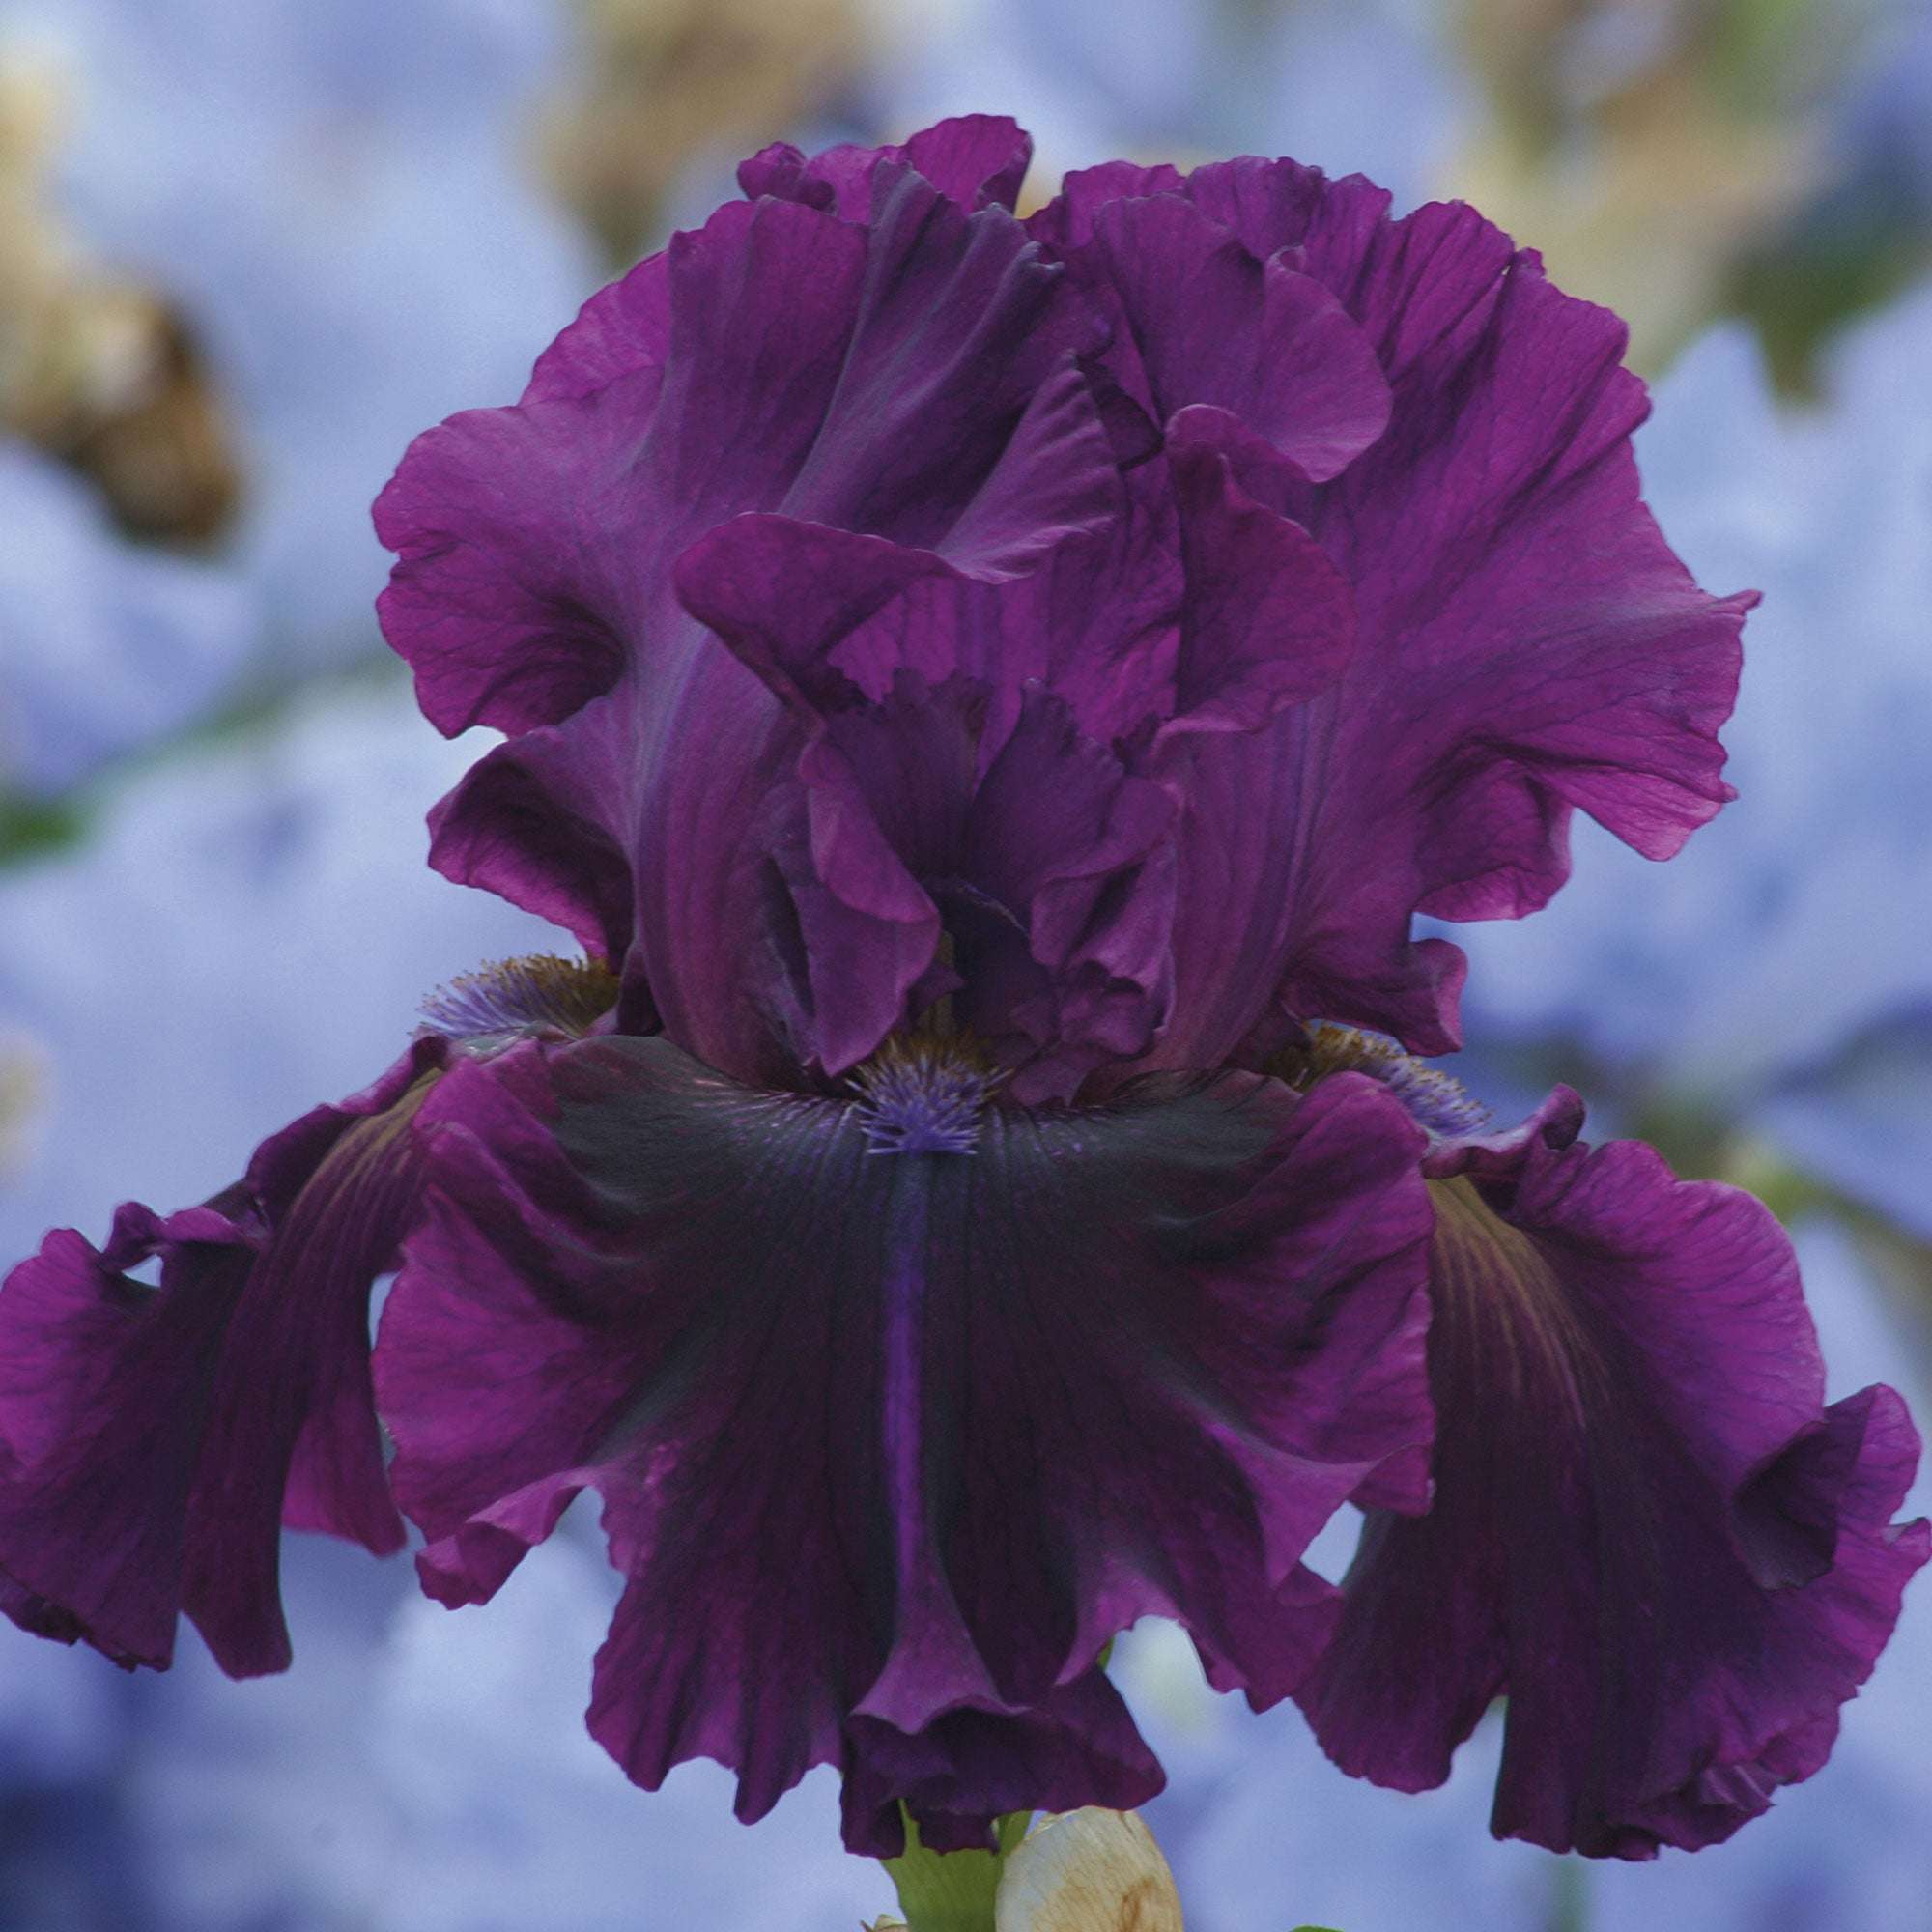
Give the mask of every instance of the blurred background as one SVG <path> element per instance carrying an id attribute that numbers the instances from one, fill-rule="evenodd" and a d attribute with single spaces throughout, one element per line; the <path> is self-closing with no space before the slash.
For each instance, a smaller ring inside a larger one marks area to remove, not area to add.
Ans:
<path id="1" fill-rule="evenodd" d="M 553 943 L 547 927 L 426 873 L 421 813 L 487 742 L 442 743 L 417 717 L 370 612 L 385 570 L 366 511 L 410 437 L 455 409 L 512 400 L 532 358 L 591 289 L 730 193 L 734 161 L 770 140 L 889 139 L 952 111 L 1012 112 L 1036 132 L 1035 199 L 1077 164 L 1263 152 L 1372 175 L 1407 205 L 1463 195 L 1543 252 L 1560 283 L 1623 312 L 1659 408 L 1638 441 L 1651 504 L 1708 588 L 1762 588 L 1731 745 L 1741 801 L 1662 868 L 1579 827 L 1574 883 L 1523 926 L 1459 929 L 1473 957 L 1464 1077 L 1504 1111 L 1568 1078 L 1593 1100 L 1594 1131 L 1647 1135 L 1686 1173 L 1740 1179 L 1771 1199 L 1799 1241 L 1838 1395 L 1882 1377 L 1932 1410 L 1932 5 L 1926 0 L 0 0 L 0 1259 L 26 1254 L 51 1223 L 100 1233 L 118 1199 L 185 1204 L 226 1182 L 262 1134 L 367 1082 L 397 1049 L 424 991 L 480 960 Z M 892 1902 L 878 1868 L 841 1855 L 826 1773 L 750 1832 L 730 1822 L 726 1776 L 692 1765 L 652 1798 L 633 1791 L 581 1729 L 590 1658 L 614 1590 L 587 1523 L 569 1523 L 489 1608 L 451 1615 L 414 1597 L 408 1566 L 296 1536 L 286 1555 L 298 1666 L 272 1682 L 228 1685 L 186 1629 L 175 1671 L 143 1678 L 0 1629 L 0 1932 L 630 1932 L 642 1927 L 849 1928 Z M 1327 1768 L 1292 1708 L 1258 1718 L 1207 1692 L 1177 1633 L 1146 1625 L 1122 1643 L 1118 1670 L 1174 1778 L 1151 1811 L 1197 1932 L 1483 1926 L 1486 1932 L 1848 1932 L 1932 1924 L 1932 1593 L 1922 1581 L 1828 1770 L 1722 1849 L 1597 1868 L 1486 1837 L 1493 1719 L 1441 1792 L 1404 1799 Z"/>

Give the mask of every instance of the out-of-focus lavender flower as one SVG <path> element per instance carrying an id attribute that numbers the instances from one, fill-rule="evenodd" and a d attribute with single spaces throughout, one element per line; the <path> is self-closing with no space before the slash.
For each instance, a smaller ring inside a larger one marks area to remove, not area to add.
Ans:
<path id="1" fill-rule="evenodd" d="M 188 541 L 210 537 L 233 504 L 234 473 L 218 416 L 178 321 L 152 292 L 96 263 L 57 211 L 45 177 L 61 122 L 58 90 L 35 63 L 16 61 L 0 34 L 0 789 L 35 800 L 69 789 L 109 758 L 175 729 L 217 699 L 259 636 L 252 598 L 230 575 L 128 547 L 116 530 Z"/>
<path id="2" fill-rule="evenodd" d="M 24 1073 L 1 1104 L 10 1144 L 0 1174 L 0 1241 L 26 1242 L 76 1194 L 106 1213 L 131 1163 L 156 1192 L 192 1199 L 227 1177 L 219 1150 L 237 1117 L 279 1122 L 318 1092 L 354 1085 L 363 1031 L 407 1021 L 423 987 L 476 957 L 542 943 L 538 922 L 422 877 L 420 813 L 474 752 L 429 737 L 399 690 L 316 696 L 278 727 L 145 771 L 103 796 L 92 844 L 0 874 L 0 1059 Z M 321 1929 L 365 1922 L 291 1853 L 308 1845 L 331 1861 L 363 1837 L 378 1802 L 355 1731 L 340 1721 L 380 1659 L 381 1609 L 406 1586 L 407 1570 L 351 1575 L 344 1555 L 291 1546 L 289 1585 L 308 1667 L 264 1703 L 249 1703 L 198 1653 L 167 1679 L 136 1686 L 83 1652 L 53 1657 L 22 1636 L 0 1644 L 0 1776 L 28 1840 L 0 1846 L 0 1916 L 20 1924 L 113 1924 L 180 1932 L 238 1932 L 269 1922 Z M 99 516 L 76 480 L 36 462 L 31 473 L 93 525 Z M 101 539 L 108 559 L 168 578 L 197 569 Z M 131 1003 L 113 961 L 139 957 L 153 1000 Z M 365 1857 L 380 1873 L 394 1867 L 394 1847 L 379 1837 Z M 93 675 L 93 700 L 114 686 Z"/>
<path id="3" fill-rule="evenodd" d="M 1554 274 L 1578 293 L 1614 308 L 1630 325 L 1633 365 L 1657 370 L 1724 301 L 1733 266 L 1804 194 L 1816 175 L 1810 127 L 1794 103 L 1818 40 L 1805 11 L 1682 0 L 1475 0 L 1461 12 L 1461 40 L 1489 95 L 1488 111 L 1435 186 L 1495 210 L 1497 219 L 1536 241 Z"/>
<path id="4" fill-rule="evenodd" d="M 1872 7 L 1874 31 L 1843 86 L 1833 131 L 1838 179 L 1823 213 L 1883 223 L 1917 234 L 1922 243 L 1932 237 L 1932 9 L 1921 0 L 1906 0 L 1906 4 Z"/>
<path id="5" fill-rule="evenodd" d="M 621 1583 L 605 1559 L 593 1523 L 577 1512 L 547 1556 L 504 1593 L 491 1618 L 453 1618 L 425 1599 L 404 1611 L 379 1677 L 373 1728 L 379 1775 L 405 1848 L 370 1909 L 379 1932 L 519 1932 L 529 1924 L 561 1921 L 588 1932 L 629 1932 L 638 1923 L 639 1871 L 650 1870 L 663 1914 L 695 1924 L 850 1926 L 874 1914 L 889 1895 L 881 1874 L 839 1848 L 837 1780 L 821 1770 L 748 1835 L 730 1816 L 731 1777 L 717 1765 L 684 1766 L 655 1798 L 644 1802 L 590 1738 L 580 1719 L 585 1662 L 609 1623 Z"/>
<path id="6" fill-rule="evenodd" d="M 736 1771 L 738 1815 L 756 1819 L 817 1765 L 839 1767 L 845 1842 L 875 1854 L 986 1843 L 997 1813 L 1144 1800 L 1162 1776 L 1097 1660 L 1114 1633 L 1149 1612 L 1184 1622 L 1212 1681 L 1266 1707 L 1293 1693 L 1344 1768 L 1408 1791 L 1435 1785 L 1492 1697 L 1509 1693 L 1495 1831 L 1626 1859 L 1721 1840 L 1819 1767 L 1925 1552 L 1926 1525 L 1890 1522 L 1918 1449 L 1897 1396 L 1877 1386 L 1830 1407 L 1788 1242 L 1747 1196 L 1677 1180 L 1640 1145 L 1585 1149 L 1567 1090 L 1503 1132 L 1403 1051 L 1454 1045 L 1463 955 L 1410 922 L 1529 912 L 1562 885 L 1576 810 L 1661 858 L 1713 815 L 1744 610 L 1697 590 L 1639 501 L 1628 439 L 1644 407 L 1613 318 L 1569 298 L 1470 210 L 1436 206 L 1391 222 L 1386 193 L 1285 162 L 1088 170 L 1024 225 L 1009 213 L 1028 155 L 1013 124 L 976 116 L 882 151 L 769 149 L 744 166 L 746 196 L 587 303 L 513 407 L 460 415 L 416 441 L 376 512 L 398 559 L 382 614 L 434 724 L 510 733 L 435 810 L 434 865 L 568 926 L 590 959 L 521 963 L 459 984 L 376 1083 L 269 1136 L 242 1179 L 171 1215 L 124 1204 L 102 1247 L 58 1230 L 0 1296 L 0 1586 L 23 1626 L 162 1666 L 184 1609 L 233 1675 L 289 1662 L 274 1553 L 283 1522 L 392 1550 L 415 1520 L 424 1587 L 448 1605 L 488 1600 L 593 1486 L 624 1587 L 593 1675 L 590 1730 L 640 1785 L 699 1755 Z M 1362 1551 L 1339 1593 L 1299 1559 L 1346 1498 L 1368 1512 Z M 371 1363 L 368 1293 L 400 1262 Z"/>
<path id="7" fill-rule="evenodd" d="M 1726 766 L 1743 798 L 1662 872 L 1580 827 L 1571 886 L 1537 921 L 1469 930 L 1471 1037 L 1488 1046 L 1583 1050 L 1601 1101 L 1626 1122 L 1682 1111 L 1768 1137 L 1790 1159 L 1923 1234 L 1932 1231 L 1924 1175 L 1926 1014 L 1932 1006 L 1925 912 L 1932 895 L 1932 679 L 1923 638 L 1932 525 L 1932 288 L 1850 332 L 1828 358 L 1826 399 L 1813 409 L 1779 406 L 1742 328 L 1708 335 L 1662 385 L 1658 411 L 1637 440 L 1647 485 L 1661 515 L 1699 572 L 1762 586 Z"/>
<path id="8" fill-rule="evenodd" d="M 115 755 L 138 748 L 193 719 L 230 685 L 258 635 L 258 609 L 249 588 L 215 567 L 131 546 L 112 528 L 105 509 L 83 480 L 25 444 L 0 445 L 0 792 L 56 793 L 78 781 Z"/>
<path id="9" fill-rule="evenodd" d="M 234 555 L 262 593 L 267 615 L 254 668 L 277 679 L 377 648 L 366 612 L 383 569 L 363 510 L 410 433 L 471 396 L 513 384 L 591 278 L 584 244 L 525 177 L 523 110 L 554 70 L 556 22 L 550 9 L 524 1 L 267 8 L 242 0 L 8 0 L 0 9 L 0 43 L 24 43 L 64 73 L 73 125 L 60 178 L 73 224 L 105 260 L 159 273 L 199 332 L 242 440 L 249 488 Z"/>
<path id="10" fill-rule="evenodd" d="M 1841 60 L 1812 106 L 1819 129 L 1812 189 L 1739 268 L 1732 297 L 1759 327 L 1776 378 L 1789 390 L 1808 392 L 1815 388 L 1819 349 L 1847 319 L 1889 301 L 1932 268 L 1932 9 L 1922 0 L 1865 0 L 1828 14 L 1838 26 Z"/>
<path id="11" fill-rule="evenodd" d="M 957 0 L 935 33 L 932 9 L 916 4 L 882 9 L 882 86 L 896 114 L 916 122 L 999 99 L 1034 130 L 1047 173 L 1080 165 L 1094 154 L 1206 156 L 1233 151 L 1273 151 L 1285 141 L 1298 153 L 1322 156 L 1330 173 L 1361 172 L 1390 189 L 1400 209 L 1423 200 L 1463 130 L 1473 97 L 1440 11 L 1416 0 L 1303 0 L 1292 5 L 1255 5 L 1252 0 L 1207 0 L 1177 6 L 1154 0 Z"/>
<path id="12" fill-rule="evenodd" d="M 105 1217 L 129 1182 L 161 1198 L 201 1199 L 232 1177 L 226 1143 L 276 1126 L 321 1092 L 347 1091 L 365 1075 L 368 1036 L 407 1032 L 424 989 L 482 958 L 534 950 L 552 935 L 540 922 L 423 874 L 421 813 L 477 749 L 437 742 L 395 688 L 306 698 L 282 725 L 163 762 L 105 796 L 93 838 L 85 847 L 0 873 L 0 1014 L 33 1043 L 41 1068 L 34 1109 L 19 1124 L 26 1151 L 0 1175 L 0 1230 L 9 1245 L 35 1240 L 51 1216 Z M 128 998 L 127 961 L 139 959 L 146 995 Z"/>

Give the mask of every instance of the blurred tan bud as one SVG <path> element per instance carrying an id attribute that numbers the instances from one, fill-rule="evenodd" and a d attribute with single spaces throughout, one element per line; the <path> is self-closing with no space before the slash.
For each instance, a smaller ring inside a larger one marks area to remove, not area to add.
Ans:
<path id="1" fill-rule="evenodd" d="M 1183 1915 L 1171 1871 L 1151 1832 L 1138 1815 L 1090 1807 L 1043 1820 L 1007 1861 L 998 1889 L 995 1913 L 996 1932 L 1181 1932 Z"/>
<path id="2" fill-rule="evenodd" d="M 31 1153 L 33 1136 L 32 1129 L 44 1099 L 44 1060 L 37 1047 L 23 1037 L 0 1034 L 0 1179 Z"/>
<path id="3" fill-rule="evenodd" d="M 188 327 L 163 297 L 100 268 L 68 230 L 55 210 L 47 173 L 69 117 L 59 71 L 17 53 L 0 59 L 0 427 L 32 441 L 86 476 L 99 488 L 120 526 L 134 535 L 195 546 L 218 537 L 233 516 L 241 486 L 231 435 Z"/>
<path id="4" fill-rule="evenodd" d="M 1654 373 L 1723 305 L 1733 270 L 1825 178 L 1821 133 L 1799 104 L 1829 54 L 1830 34 L 1807 27 L 1808 8 L 1760 8 L 1754 0 L 1464 0 L 1463 48 L 1489 92 L 1491 109 L 1440 185 L 1543 254 L 1550 274 L 1565 291 L 1611 306 L 1630 324 L 1632 366 Z"/>
<path id="5" fill-rule="evenodd" d="M 808 118 L 831 100 L 861 60 L 862 37 L 852 0 L 576 0 L 581 81 L 546 114 L 540 137 L 545 170 L 559 193 L 584 219 L 613 261 L 627 264 L 652 236 L 662 199 L 690 160 L 702 151 L 739 152 L 763 145 L 779 129 Z"/>

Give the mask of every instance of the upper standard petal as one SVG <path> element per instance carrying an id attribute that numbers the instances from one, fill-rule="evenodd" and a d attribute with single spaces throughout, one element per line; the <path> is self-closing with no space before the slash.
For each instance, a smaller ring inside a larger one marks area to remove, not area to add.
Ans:
<path id="1" fill-rule="evenodd" d="M 1714 600 L 1697 589 L 1641 504 L 1629 438 L 1646 408 L 1641 384 L 1620 366 L 1625 332 L 1612 315 L 1555 291 L 1535 258 L 1463 206 L 1432 204 L 1396 222 L 1380 190 L 1287 162 L 1240 159 L 1192 173 L 1092 170 L 1034 228 L 1137 320 L 1123 357 L 1158 391 L 1163 368 L 1216 367 L 1192 303 L 1175 303 L 1145 258 L 1195 262 L 1212 284 L 1266 270 L 1318 284 L 1377 368 L 1388 408 L 1319 466 L 1293 443 L 1296 422 L 1313 435 L 1327 407 L 1295 392 L 1293 362 L 1201 399 L 1167 423 L 1169 443 L 1219 449 L 1249 496 L 1307 526 L 1354 599 L 1355 645 L 1342 678 L 1257 733 L 1201 743 L 1183 842 L 1183 897 L 1204 906 L 1177 942 L 1177 1009 L 1201 1018 L 1168 1048 L 1175 1064 L 1234 1051 L 1266 1010 L 1249 987 L 1258 961 L 1287 1011 L 1376 1025 L 1427 1053 L 1455 1045 L 1461 971 L 1445 942 L 1409 940 L 1415 911 L 1459 919 L 1520 916 L 1544 902 L 1567 874 L 1567 817 L 1579 807 L 1650 857 L 1665 857 L 1728 798 L 1716 733 L 1734 700 L 1745 599 Z M 1324 350 L 1317 375 L 1341 365 Z"/>
<path id="2" fill-rule="evenodd" d="M 909 164 L 954 202 L 969 210 L 994 205 L 1012 211 L 1032 155 L 1032 139 L 1009 117 L 978 114 L 952 118 L 914 133 L 905 144 L 868 148 L 849 143 L 809 157 L 788 143 L 774 144 L 740 165 L 738 181 L 747 196 L 774 195 L 830 209 L 850 218 L 863 218 L 870 207 L 873 182 L 883 163 Z"/>
<path id="3" fill-rule="evenodd" d="M 890 872 L 891 838 L 841 808 L 841 849 L 876 843 L 862 932 L 849 895 L 814 870 L 828 801 L 803 768 L 850 681 L 882 706 L 901 670 L 986 686 L 981 765 L 998 754 L 1035 679 L 1065 703 L 1081 732 L 1176 802 L 1157 864 L 1173 910 L 1126 980 L 1048 988 L 1024 1034 L 1058 1080 L 1253 1061 L 1298 1016 L 1360 1021 L 1431 1052 L 1455 1043 L 1462 959 L 1444 940 L 1410 941 L 1413 915 L 1513 917 L 1543 903 L 1566 873 L 1568 814 L 1579 805 L 1648 855 L 1665 856 L 1725 799 L 1716 729 L 1732 701 L 1744 602 L 1703 596 L 1642 509 L 1628 437 L 1645 407 L 1614 319 L 1549 287 L 1537 261 L 1465 208 L 1435 205 L 1393 222 L 1380 190 L 1283 162 L 1089 171 L 1025 225 L 1005 211 L 1025 149 L 1011 124 L 972 118 L 888 149 L 756 156 L 737 203 L 585 306 L 515 408 L 458 418 L 418 441 L 378 509 L 399 559 L 383 612 L 434 721 L 558 736 L 504 751 L 442 814 L 439 864 L 568 923 L 624 969 L 627 1012 L 736 1078 L 812 1086 L 869 1050 L 957 971 L 951 927 Z"/>
<path id="4" fill-rule="evenodd" d="M 378 506 L 379 528 L 400 556 L 381 608 L 388 639 L 413 666 L 424 709 L 446 731 L 479 720 L 518 735 L 440 813 L 437 864 L 567 923 L 627 973 L 628 999 L 714 1064 L 758 1078 L 826 1057 L 771 1021 L 787 936 L 770 908 L 795 815 L 780 797 L 804 741 L 796 722 L 679 601 L 674 566 L 695 541 L 749 513 L 779 514 L 814 528 L 880 539 L 963 580 L 996 582 L 1034 566 L 1070 536 L 1103 526 L 1122 500 L 1114 452 L 1079 366 L 1102 326 L 997 201 L 970 213 L 899 156 L 871 165 L 864 220 L 771 196 L 728 207 L 586 309 L 513 409 L 470 412 L 419 439 Z"/>

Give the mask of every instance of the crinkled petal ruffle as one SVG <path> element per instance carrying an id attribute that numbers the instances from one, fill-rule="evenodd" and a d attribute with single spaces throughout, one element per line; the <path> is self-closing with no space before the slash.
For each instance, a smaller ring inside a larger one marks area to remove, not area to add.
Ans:
<path id="1" fill-rule="evenodd" d="M 1761 1203 L 1721 1184 L 1677 1182 L 1650 1149 L 1628 1141 L 1591 1151 L 1574 1139 L 1580 1115 L 1571 1103 L 1545 1109 L 1543 1132 L 1437 1151 L 1430 1364 L 1438 1419 L 1435 1505 L 1424 1518 L 1371 1517 L 1350 1576 L 1337 1637 L 1298 1695 L 1327 1751 L 1344 1769 L 1404 1790 L 1433 1787 L 1493 1697 L 1508 1698 L 1493 1830 L 1560 1851 L 1633 1858 L 1720 1841 L 1825 1762 L 1840 1707 L 1866 1678 L 1897 1617 L 1902 1588 L 1932 1548 L 1925 1522 L 1892 1523 L 1917 1465 L 1919 1441 L 1897 1395 L 1879 1385 L 1826 1407 L 1822 1371 L 1789 1240 Z"/>
<path id="2" fill-rule="evenodd" d="M 424 1040 L 362 1094 L 314 1111 L 262 1145 L 244 1179 L 208 1204 L 163 1217 L 134 1203 L 122 1208 L 103 1249 L 60 1230 L 0 1288 L 0 1568 L 16 1587 L 3 1607 L 27 1629 L 88 1641 L 121 1662 L 166 1666 L 182 1611 L 193 1618 L 222 1667 L 237 1677 L 283 1669 L 291 1659 L 277 1578 L 282 1525 L 330 1531 L 383 1553 L 401 1548 L 404 1527 L 389 1495 L 370 1380 L 367 1299 L 376 1275 L 391 1263 L 414 1192 L 410 1120 L 444 1058 L 443 1041 Z M 128 1271 L 158 1256 L 158 1287 Z"/>
<path id="3" fill-rule="evenodd" d="M 984 1818 L 1022 1800 L 1028 1764 L 1060 1802 L 1125 1803 L 1147 1771 L 1094 1686 L 1072 1691 L 1108 1637 L 1145 1612 L 1178 1616 L 1192 1632 L 1214 1679 L 1270 1702 L 1291 1691 L 1330 1626 L 1332 1590 L 1296 1566 L 1309 1538 L 1376 1465 L 1429 1439 L 1422 1370 L 1420 1135 L 1373 1082 L 1340 1079 L 1308 1101 L 1253 1075 L 1145 1094 L 1097 1112 L 986 1110 L 972 1152 L 874 1154 L 858 1105 L 744 1090 L 658 1040 L 612 1038 L 457 1068 L 425 1106 L 429 1202 L 384 1316 L 376 1371 L 400 1500 L 425 1531 L 424 1584 L 448 1604 L 487 1599 L 582 1488 L 600 1490 L 613 1561 L 629 1580 L 595 1673 L 590 1727 L 636 1780 L 653 1788 L 682 1759 L 705 1754 L 738 1770 L 740 1815 L 756 1818 L 815 1762 L 840 1763 L 859 1776 L 852 1829 L 878 1849 L 870 1794 L 913 1764 L 935 1820 Z"/>

